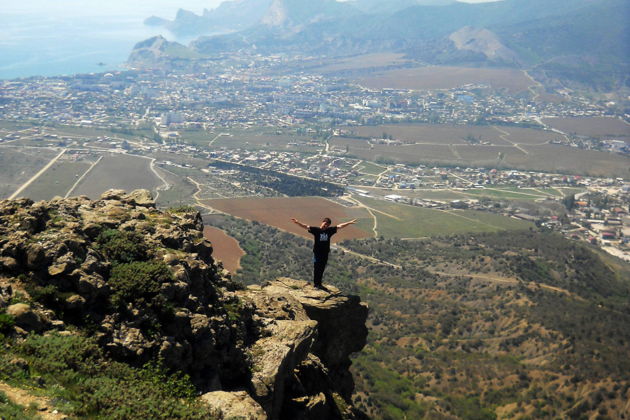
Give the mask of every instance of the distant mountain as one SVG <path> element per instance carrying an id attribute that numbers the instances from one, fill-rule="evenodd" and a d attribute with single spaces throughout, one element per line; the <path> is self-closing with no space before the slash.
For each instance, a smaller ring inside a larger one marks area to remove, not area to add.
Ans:
<path id="1" fill-rule="evenodd" d="M 293 28 L 314 23 L 336 19 L 340 16 L 356 15 L 361 13 L 357 9 L 346 3 L 341 3 L 335 0 L 311 0 L 307 2 L 300 0 L 273 0 L 271 5 L 262 19 L 261 24 L 273 27 L 278 27 Z"/>
<path id="2" fill-rule="evenodd" d="M 173 64 L 173 60 L 188 60 L 201 57 L 200 54 L 185 46 L 176 42 L 171 42 L 160 36 L 156 36 L 136 44 L 128 59 L 129 64 L 136 67 L 143 67 L 168 64 Z"/>
<path id="3" fill-rule="evenodd" d="M 387 1 L 377 0 L 356 0 L 348 3 L 366 13 L 393 13 L 399 10 L 405 9 L 405 8 L 418 5 L 447 5 L 455 3 L 455 0 L 391 0 Z"/>
<path id="4" fill-rule="evenodd" d="M 507 64 L 514 64 L 518 63 L 518 57 L 516 53 L 505 46 L 500 40 L 496 34 L 486 29 L 479 29 L 468 26 L 466 26 L 449 35 L 448 39 L 453 42 L 455 48 L 458 50 L 470 51 L 482 54 L 487 60 L 502 61 Z"/>
<path id="5" fill-rule="evenodd" d="M 602 0 L 595 2 L 587 2 L 586 6 L 565 13 L 508 25 L 497 25 L 493 28 L 506 46 L 512 49 L 533 68 L 539 79 L 573 80 L 582 84 L 593 85 L 604 90 L 613 90 L 619 87 L 620 83 L 630 86 L 630 31 L 628 27 L 630 15 L 630 3 L 626 0 Z"/>
<path id="6" fill-rule="evenodd" d="M 202 17 L 181 10 L 169 27 L 174 31 L 203 29 L 207 32 L 239 24 L 242 29 L 229 34 L 201 37 L 189 46 L 194 50 L 205 55 L 235 50 L 255 50 L 261 53 L 293 52 L 339 56 L 384 51 L 405 53 L 408 57 L 431 64 L 516 66 L 532 70 L 547 81 L 571 81 L 605 90 L 628 84 L 626 75 L 630 72 L 630 37 L 627 24 L 630 13 L 630 2 L 626 0 L 507 0 L 490 3 L 473 4 L 440 0 L 395 0 L 391 2 L 378 2 L 374 0 L 359 0 L 341 3 L 334 0 L 317 0 L 306 2 L 299 0 L 232 0 L 211 11 L 205 11 Z"/>
<path id="7" fill-rule="evenodd" d="M 172 21 L 153 16 L 145 20 L 145 24 L 156 26 L 164 26 L 174 33 L 180 35 L 200 35 L 213 33 L 232 32 L 250 27 L 259 23 L 268 10 L 272 3 L 272 0 L 230 0 L 222 2 L 217 8 L 210 10 L 204 9 L 203 14 L 200 16 L 192 12 L 182 9 L 178 11 L 174 20 Z"/>

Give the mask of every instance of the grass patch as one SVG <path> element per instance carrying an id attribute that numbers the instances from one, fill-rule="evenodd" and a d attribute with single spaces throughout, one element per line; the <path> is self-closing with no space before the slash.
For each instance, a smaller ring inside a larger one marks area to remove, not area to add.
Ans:
<path id="1" fill-rule="evenodd" d="M 515 230 L 526 229 L 531 225 L 522 221 L 494 214 L 468 210 L 462 211 L 443 211 L 412 206 L 360 197 L 360 201 L 375 210 L 374 213 L 378 220 L 378 232 L 380 236 L 389 237 L 418 237 L 446 235 L 469 232 L 494 232 L 502 230 Z"/>
<path id="2" fill-rule="evenodd" d="M 3 379 L 24 387 L 33 387 L 37 380 L 46 382 L 47 395 L 60 404 L 69 415 L 82 418 L 107 419 L 146 418 L 157 419 L 184 419 L 215 418 L 207 407 L 202 406 L 195 398 L 195 391 L 188 377 L 179 373 L 167 372 L 159 362 L 150 363 L 141 368 L 135 368 L 122 363 L 109 361 L 93 339 L 74 335 L 66 336 L 54 334 L 45 336 L 29 336 L 24 342 L 14 345 L 10 354 L 5 347 L 0 355 L 0 375 Z M 29 363 L 26 370 L 10 362 L 16 355 Z M 8 416 L 5 418 L 29 418 Z"/>
<path id="3" fill-rule="evenodd" d="M 6 394 L 0 391 L 0 418 L 9 420 L 31 420 L 40 419 L 40 417 L 36 415 L 36 409 L 33 407 L 25 407 L 10 401 Z"/>
<path id="4" fill-rule="evenodd" d="M 367 161 L 363 161 L 357 168 L 358 171 L 364 174 L 373 175 L 377 176 L 385 170 L 388 168 Z"/>

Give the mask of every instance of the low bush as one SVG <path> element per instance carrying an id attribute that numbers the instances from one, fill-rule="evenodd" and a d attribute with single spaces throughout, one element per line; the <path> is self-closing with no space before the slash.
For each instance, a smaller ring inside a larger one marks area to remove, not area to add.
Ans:
<path id="1" fill-rule="evenodd" d="M 115 265 L 112 270 L 108 283 L 111 289 L 111 304 L 118 308 L 124 307 L 126 303 L 140 304 L 154 302 L 154 298 L 158 297 L 163 283 L 172 279 L 172 275 L 168 266 L 164 262 L 150 261 L 136 261 L 128 263 Z M 167 303 L 162 301 L 156 303 L 163 304 Z"/>
<path id="2" fill-rule="evenodd" d="M 38 377 L 46 382 L 54 400 L 63 402 L 65 412 L 74 417 L 100 419 L 127 419 L 131 418 L 162 419 L 211 419 L 215 418 L 208 407 L 201 405 L 195 398 L 196 393 L 189 377 L 178 372 L 168 372 L 161 362 L 154 361 L 141 368 L 132 367 L 124 363 L 108 360 L 94 339 L 76 335 L 63 336 L 55 334 L 44 336 L 33 335 L 14 347 L 15 354 L 28 361 L 29 373 L 23 380 L 29 385 L 30 378 Z M 16 379 L 16 375 L 11 370 L 12 363 L 0 363 L 0 376 Z M 2 418 L 29 418 L 9 415 Z M 2 415 L 2 404 L 0 404 L 0 415 Z"/>
<path id="3" fill-rule="evenodd" d="M 110 229 L 102 232 L 96 239 L 98 250 L 115 263 L 129 263 L 135 261 L 143 261 L 147 259 L 148 249 L 144 241 L 143 236 L 135 232 L 127 232 L 114 229 Z"/>

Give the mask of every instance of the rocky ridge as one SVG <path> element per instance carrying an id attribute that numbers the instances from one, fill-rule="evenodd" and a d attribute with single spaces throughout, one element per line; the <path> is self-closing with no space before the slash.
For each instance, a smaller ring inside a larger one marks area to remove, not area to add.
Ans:
<path id="1" fill-rule="evenodd" d="M 82 197 L 36 202 L 26 199 L 0 201 L 0 311 L 14 321 L 8 334 L 19 340 L 29 334 L 81 334 L 93 336 L 113 359 L 137 365 L 160 358 L 169 369 L 189 374 L 204 402 L 228 418 L 271 419 L 359 418 L 363 416 L 349 404 L 354 385 L 349 369 L 349 354 L 361 350 L 365 344 L 367 307 L 357 296 L 345 296 L 332 286 L 328 291 L 318 290 L 301 281 L 283 278 L 267 284 L 245 288 L 231 281 L 229 273 L 212 259 L 212 245 L 203 238 L 200 214 L 191 208 L 174 209 L 164 212 L 157 210 L 150 194 L 143 189 L 128 193 L 112 189 L 95 201 Z"/>

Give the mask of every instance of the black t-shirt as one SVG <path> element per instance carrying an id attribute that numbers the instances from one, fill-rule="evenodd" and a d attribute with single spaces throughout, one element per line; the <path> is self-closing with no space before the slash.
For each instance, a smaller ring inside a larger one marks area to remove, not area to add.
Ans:
<path id="1" fill-rule="evenodd" d="M 332 236 L 337 232 L 337 226 L 331 226 L 325 229 L 322 229 L 318 227 L 314 227 L 310 226 L 308 230 L 314 237 L 314 244 L 313 249 L 314 253 L 319 254 L 325 254 L 329 253 L 330 247 L 330 240 Z"/>

